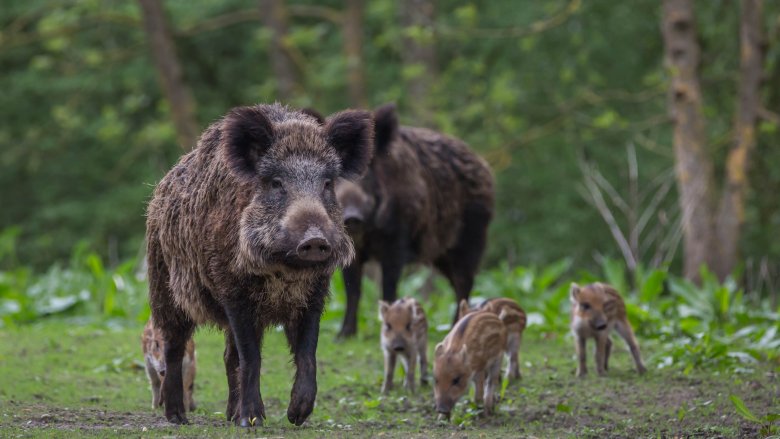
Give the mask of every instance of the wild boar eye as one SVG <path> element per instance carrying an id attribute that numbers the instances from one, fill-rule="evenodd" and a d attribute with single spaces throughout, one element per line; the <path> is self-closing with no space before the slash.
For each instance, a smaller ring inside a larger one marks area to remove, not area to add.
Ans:
<path id="1" fill-rule="evenodd" d="M 579 305 L 583 308 L 582 309 L 586 311 L 590 309 L 591 308 L 590 304 L 586 303 L 582 303 Z"/>
<path id="2" fill-rule="evenodd" d="M 274 189 L 282 189 L 283 185 L 282 181 L 278 178 L 274 178 L 271 182 L 271 187 Z"/>
<path id="3" fill-rule="evenodd" d="M 385 324 L 385 328 L 388 332 L 389 331 L 392 329 L 390 324 L 388 323 Z"/>
<path id="4" fill-rule="evenodd" d="M 459 376 L 457 377 L 455 377 L 452 381 L 452 385 L 458 385 L 460 382 L 461 377 Z"/>
<path id="5" fill-rule="evenodd" d="M 323 185 L 323 189 L 326 190 L 326 191 L 331 189 L 332 187 L 332 180 L 330 179 L 326 179 Z"/>
<path id="6" fill-rule="evenodd" d="M 407 323 L 406 327 L 406 331 L 411 331 L 411 324 L 409 323 Z"/>

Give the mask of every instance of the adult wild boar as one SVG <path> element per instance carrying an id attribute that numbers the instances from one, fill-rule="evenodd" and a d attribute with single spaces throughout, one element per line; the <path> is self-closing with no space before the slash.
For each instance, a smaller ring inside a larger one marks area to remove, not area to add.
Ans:
<path id="1" fill-rule="evenodd" d="M 430 263 L 448 279 L 454 290 L 458 302 L 468 299 L 486 242 L 486 232 L 492 217 L 494 201 L 493 177 L 487 163 L 459 140 L 427 129 L 399 126 L 394 104 L 386 104 L 375 111 L 375 155 L 365 176 L 357 182 L 339 181 L 336 189 L 339 202 L 343 206 L 345 225 L 356 246 L 356 259 L 343 272 L 347 298 L 346 314 L 339 336 L 350 336 L 356 333 L 357 313 L 361 290 L 362 266 L 370 260 L 378 261 L 381 267 L 383 300 L 391 304 L 396 298 L 397 285 L 404 265 L 413 262 Z"/>
<path id="2" fill-rule="evenodd" d="M 167 371 L 162 390 L 166 418 L 172 423 L 187 423 L 182 395 L 182 360 L 186 343 L 197 325 L 213 324 L 225 330 L 224 359 L 229 390 L 226 416 L 241 426 L 253 425 L 266 417 L 259 389 L 260 347 L 265 328 L 282 324 L 297 368 L 286 417 L 298 426 L 311 414 L 316 396 L 316 353 L 320 318 L 328 291 L 329 279 L 336 267 L 350 262 L 355 251 L 344 229 L 342 214 L 333 189 L 336 178 L 355 178 L 363 173 L 373 153 L 373 122 L 369 111 L 346 111 L 333 115 L 322 126 L 312 117 L 276 104 L 235 108 L 203 133 L 196 148 L 182 157 L 157 186 L 148 208 L 147 243 L 152 319 L 164 336 Z"/>

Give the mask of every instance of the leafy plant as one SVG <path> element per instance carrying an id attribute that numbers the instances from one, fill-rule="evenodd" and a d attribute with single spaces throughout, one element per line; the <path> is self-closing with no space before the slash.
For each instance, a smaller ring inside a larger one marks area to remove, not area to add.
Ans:
<path id="1" fill-rule="evenodd" d="M 733 404 L 738 414 L 749 421 L 760 425 L 759 433 L 764 437 L 776 434 L 780 430 L 775 424 L 780 418 L 780 413 L 771 413 L 761 417 L 757 416 L 751 411 L 747 407 L 742 400 L 742 399 L 735 395 L 730 395 L 729 398 Z"/>

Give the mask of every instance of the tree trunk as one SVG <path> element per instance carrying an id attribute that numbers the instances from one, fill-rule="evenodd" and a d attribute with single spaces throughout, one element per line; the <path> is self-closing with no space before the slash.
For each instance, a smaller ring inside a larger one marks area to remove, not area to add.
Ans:
<path id="1" fill-rule="evenodd" d="M 762 20 L 762 0 L 741 0 L 742 9 L 740 25 L 740 75 L 738 89 L 738 99 L 734 125 L 735 139 L 727 159 L 725 181 L 717 220 L 718 258 L 716 273 L 721 280 L 731 274 L 737 264 L 738 250 L 744 217 L 745 196 L 749 186 L 747 176 L 751 153 L 756 143 L 756 125 L 760 103 L 760 89 L 762 81 L 763 51 Z"/>
<path id="2" fill-rule="evenodd" d="M 172 35 L 163 7 L 161 0 L 138 0 L 140 5 L 144 24 L 159 82 L 165 96 L 169 103 L 172 116 L 177 135 L 177 142 L 185 152 L 195 147 L 199 135 L 197 122 L 195 116 L 195 102 L 191 91 L 183 77 L 181 65 L 177 56 Z"/>
<path id="3" fill-rule="evenodd" d="M 415 119 L 425 124 L 430 124 L 432 120 L 430 97 L 429 93 L 434 83 L 436 72 L 434 29 L 435 8 L 433 0 L 403 0 L 400 4 L 403 41 L 402 56 L 407 84 L 407 94 L 410 98 L 411 102 L 410 110 Z"/>
<path id="4" fill-rule="evenodd" d="M 351 106 L 358 108 L 367 108 L 369 103 L 366 94 L 365 74 L 362 53 L 363 43 L 363 17 L 364 7 L 363 0 L 346 0 L 346 9 L 343 18 L 343 43 L 347 66 L 348 86 Z"/>
<path id="5" fill-rule="evenodd" d="M 668 107 L 674 126 L 673 138 L 675 157 L 675 165 L 684 234 L 684 273 L 687 279 L 699 280 L 699 268 L 703 264 L 713 267 L 714 244 L 713 197 L 714 176 L 713 165 L 706 149 L 706 137 L 702 107 L 702 98 L 698 75 L 700 55 L 692 0 L 663 0 L 662 30 L 665 49 L 665 63 L 671 78 L 668 100 Z"/>
<path id="6" fill-rule="evenodd" d="M 288 14 L 283 0 L 259 0 L 259 7 L 263 25 L 269 28 L 272 36 L 269 51 L 270 61 L 277 84 L 278 99 L 286 103 L 295 96 L 297 87 L 300 83 L 299 76 L 288 50 L 285 41 L 288 31 Z"/>

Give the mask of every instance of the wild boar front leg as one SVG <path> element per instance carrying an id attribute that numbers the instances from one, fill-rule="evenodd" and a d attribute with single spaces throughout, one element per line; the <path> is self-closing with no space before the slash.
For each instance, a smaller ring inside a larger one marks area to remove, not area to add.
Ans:
<path id="1" fill-rule="evenodd" d="M 416 352 L 412 351 L 408 353 L 408 356 L 402 356 L 401 360 L 405 371 L 405 388 L 414 395 L 415 391 L 415 372 L 417 360 Z"/>
<path id="2" fill-rule="evenodd" d="M 257 423 L 262 423 L 265 418 L 265 412 L 259 388 L 259 373 L 261 364 L 260 347 L 262 333 L 255 325 L 254 307 L 244 301 L 236 301 L 225 308 L 239 360 L 238 382 L 239 394 L 239 405 L 237 409 L 238 415 L 235 420 L 240 427 L 248 427 L 253 426 Z"/>
<path id="3" fill-rule="evenodd" d="M 362 269 L 362 262 L 355 260 L 353 263 L 343 268 L 342 273 L 346 294 L 347 303 L 342 327 L 337 337 L 342 338 L 350 337 L 355 335 L 357 331 L 357 315 L 359 303 L 361 295 Z"/>
<path id="4" fill-rule="evenodd" d="M 508 381 L 520 378 L 519 359 L 520 333 L 512 333 L 508 335 L 507 342 L 506 355 L 508 359 L 508 364 L 504 378 Z"/>
<path id="5" fill-rule="evenodd" d="M 584 377 L 587 373 L 586 354 L 586 338 L 578 334 L 575 334 L 575 346 L 578 359 L 578 365 L 576 375 L 578 377 Z"/>
<path id="6" fill-rule="evenodd" d="M 316 356 L 321 316 L 323 311 L 325 298 L 328 293 L 328 279 L 324 278 L 315 288 L 312 301 L 297 321 L 285 326 L 285 331 L 294 359 L 296 371 L 287 413 L 288 421 L 298 426 L 302 425 L 312 412 L 314 407 L 317 392 L 316 367 Z"/>
<path id="7" fill-rule="evenodd" d="M 628 322 L 626 320 L 625 322 L 621 322 L 615 326 L 616 330 L 625 341 L 629 348 L 633 357 L 638 373 L 642 374 L 646 372 L 647 369 L 643 363 L 637 341 L 631 328 Z"/>
<path id="8" fill-rule="evenodd" d="M 229 329 L 225 331 L 225 340 L 224 361 L 228 385 L 228 399 L 226 411 L 225 413 L 228 421 L 237 422 L 240 414 L 238 409 L 239 405 L 240 392 L 238 383 L 239 365 L 239 356 L 234 342 L 234 338 L 232 333 Z"/>
<path id="9" fill-rule="evenodd" d="M 607 337 L 606 342 L 605 354 L 604 363 L 604 370 L 607 371 L 609 370 L 608 366 L 612 348 L 612 342 L 610 337 Z"/>
<path id="10" fill-rule="evenodd" d="M 384 379 L 381 392 L 386 395 L 393 387 L 393 377 L 396 364 L 396 358 L 397 354 L 391 350 L 384 349 Z"/>
<path id="11" fill-rule="evenodd" d="M 483 403 L 484 392 L 485 386 L 485 371 L 479 371 L 474 374 L 473 383 L 474 381 L 474 400 L 475 404 L 480 405 Z"/>
<path id="12" fill-rule="evenodd" d="M 146 366 L 146 372 L 149 379 L 151 385 L 153 398 L 152 405 L 152 409 L 156 409 L 158 407 L 162 404 L 161 395 L 161 381 L 158 373 L 151 363 L 148 359 L 145 360 Z"/>
<path id="13" fill-rule="evenodd" d="M 185 350 L 186 342 L 193 330 L 189 329 L 181 332 L 177 331 L 164 334 L 165 340 L 165 349 L 166 375 L 162 383 L 162 395 L 164 402 L 166 419 L 170 422 L 176 424 L 187 424 L 188 421 L 185 414 L 185 410 L 183 388 L 182 361 L 185 354 Z"/>
<path id="14" fill-rule="evenodd" d="M 498 356 L 490 365 L 489 363 L 486 373 L 486 379 L 484 388 L 485 408 L 485 414 L 490 415 L 494 410 L 495 400 L 497 389 L 500 388 L 501 372 L 501 364 L 502 356 Z"/>
<path id="15" fill-rule="evenodd" d="M 608 337 L 607 333 L 601 333 L 596 336 L 595 360 L 596 364 L 597 372 L 599 376 L 606 376 L 606 357 Z"/>

